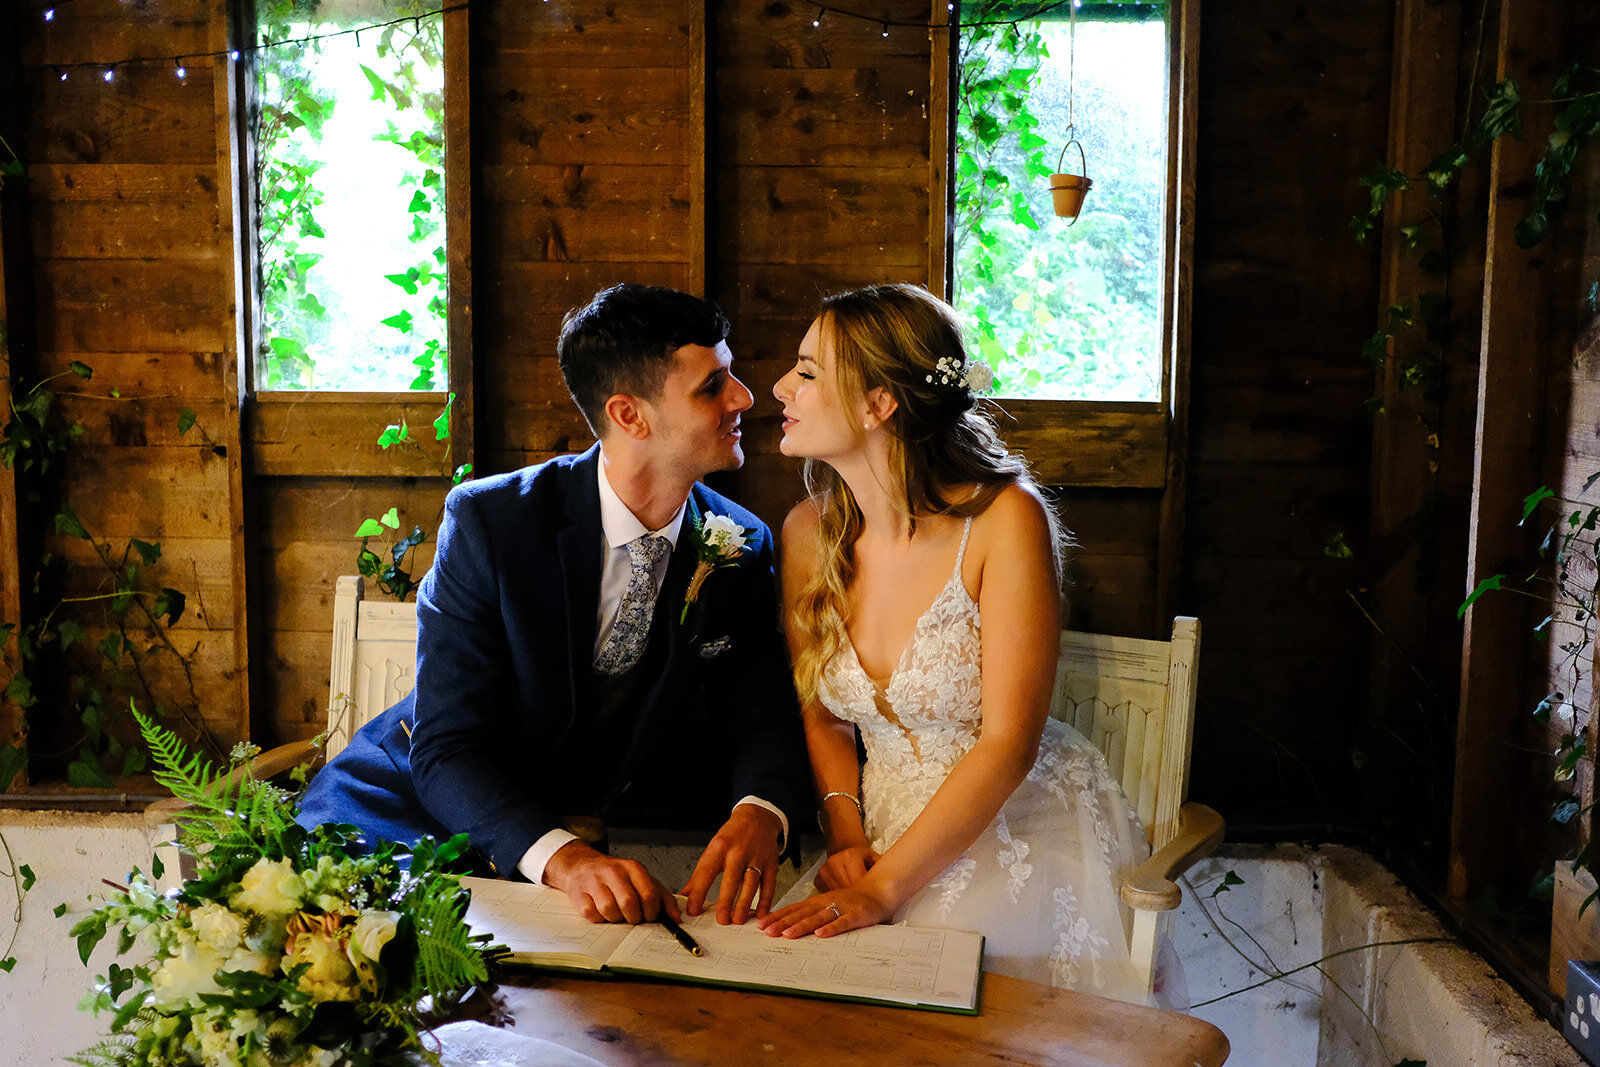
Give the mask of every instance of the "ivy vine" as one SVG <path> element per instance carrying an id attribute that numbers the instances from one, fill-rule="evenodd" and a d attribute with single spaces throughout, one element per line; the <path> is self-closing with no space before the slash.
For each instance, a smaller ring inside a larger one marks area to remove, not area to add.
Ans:
<path id="1" fill-rule="evenodd" d="M 330 308 L 340 304 L 339 279 L 325 278 L 318 268 L 325 231 L 321 213 L 328 197 L 322 185 L 324 132 L 338 102 L 316 77 L 325 42 L 313 39 L 302 49 L 274 47 L 256 53 L 257 107 L 253 115 L 257 165 L 258 242 L 261 301 L 258 383 L 267 389 L 300 389 L 339 384 L 342 366 L 362 354 L 336 350 L 329 340 Z M 408 244 L 416 251 L 412 261 L 372 267 L 396 287 L 397 306 L 373 312 L 373 324 L 392 332 L 410 354 L 409 390 L 441 389 L 445 374 L 447 264 L 444 236 L 445 200 L 443 94 L 436 86 L 443 53 L 441 20 L 419 17 L 437 11 L 439 5 L 415 0 L 391 0 L 388 6 L 395 15 L 415 17 L 414 21 L 376 28 L 375 60 L 359 65 L 375 101 L 388 103 L 384 130 L 374 138 L 401 148 L 410 162 L 391 179 L 410 192 Z M 319 24 L 319 0 L 270 0 L 258 7 L 258 27 L 263 40 L 288 40 Z"/>

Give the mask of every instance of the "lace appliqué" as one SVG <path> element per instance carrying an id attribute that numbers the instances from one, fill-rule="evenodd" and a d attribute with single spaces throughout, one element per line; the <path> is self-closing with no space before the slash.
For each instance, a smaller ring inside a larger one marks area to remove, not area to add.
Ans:
<path id="1" fill-rule="evenodd" d="M 1026 842 L 1012 837 L 1003 812 L 996 821 L 995 830 L 1000 843 L 1004 846 L 998 855 L 999 862 L 1008 875 L 1007 890 L 1011 903 L 1018 903 L 1023 888 L 1034 867 L 1025 861 L 1030 849 Z"/>
<path id="2" fill-rule="evenodd" d="M 977 868 L 976 860 L 968 856 L 963 856 L 948 867 L 929 884 L 929 890 L 937 895 L 939 916 L 942 921 L 948 920 L 950 911 L 970 883 Z"/>
<path id="3" fill-rule="evenodd" d="M 1101 950 L 1111 943 L 1092 928 L 1087 919 L 1080 914 L 1077 895 L 1069 885 L 1055 888 L 1053 896 L 1056 905 L 1055 928 L 1060 931 L 1059 940 L 1049 957 L 1052 985 L 1084 989 L 1084 963 L 1088 964 L 1088 978 L 1094 989 L 1104 987 L 1098 965 L 1101 958 Z"/>

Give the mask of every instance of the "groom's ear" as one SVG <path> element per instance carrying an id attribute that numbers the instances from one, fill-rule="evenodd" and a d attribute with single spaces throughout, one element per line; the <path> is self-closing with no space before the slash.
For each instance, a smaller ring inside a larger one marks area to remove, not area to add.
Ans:
<path id="1" fill-rule="evenodd" d="M 608 422 L 616 431 L 636 440 L 642 440 L 650 434 L 650 426 L 645 407 L 635 398 L 629 395 L 620 393 L 612 396 L 606 401 L 603 409 Z"/>

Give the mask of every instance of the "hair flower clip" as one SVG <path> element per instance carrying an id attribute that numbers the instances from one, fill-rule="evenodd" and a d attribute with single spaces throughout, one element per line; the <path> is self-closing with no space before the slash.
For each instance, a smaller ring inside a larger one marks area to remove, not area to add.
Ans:
<path id="1" fill-rule="evenodd" d="M 942 386 L 952 386 L 967 389 L 974 393 L 985 393 L 994 387 L 995 379 L 992 368 L 983 360 L 973 360 L 962 362 L 947 356 L 937 362 L 934 373 L 925 376 L 925 380 L 930 384 L 936 383 Z"/>

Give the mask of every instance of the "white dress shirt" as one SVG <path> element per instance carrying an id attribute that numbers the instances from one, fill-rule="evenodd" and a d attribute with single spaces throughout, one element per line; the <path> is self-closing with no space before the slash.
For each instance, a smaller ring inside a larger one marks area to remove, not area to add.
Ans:
<path id="1" fill-rule="evenodd" d="M 654 530 L 647 529 L 619 497 L 610 483 L 606 472 L 607 462 L 602 448 L 600 460 L 596 465 L 602 534 L 602 560 L 593 657 L 597 659 L 620 612 L 623 598 L 632 576 L 633 566 L 627 544 L 641 536 L 652 535 L 664 537 L 675 549 L 687 508 L 687 498 L 666 525 Z M 531 845 L 518 863 L 518 870 L 533 883 L 541 883 L 544 870 L 554 853 L 577 837 L 565 829 L 558 828 L 547 832 Z M 780 845 L 787 839 L 788 825 L 783 812 L 771 803 L 754 796 L 746 796 L 735 805 L 753 804 L 777 814 L 781 824 Z M 655 585 L 658 599 L 670 562 L 670 551 L 656 568 Z"/>

